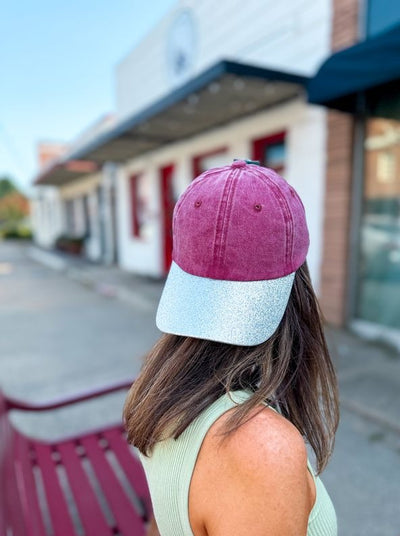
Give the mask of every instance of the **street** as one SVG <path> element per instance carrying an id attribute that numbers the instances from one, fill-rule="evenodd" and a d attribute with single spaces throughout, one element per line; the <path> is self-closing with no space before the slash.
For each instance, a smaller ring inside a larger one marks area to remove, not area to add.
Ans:
<path id="1" fill-rule="evenodd" d="M 25 246 L 0 242 L 0 386 L 10 394 L 32 400 L 42 400 L 123 379 L 134 378 L 140 368 L 142 356 L 160 334 L 154 325 L 155 303 L 138 300 L 136 305 L 102 295 L 54 270 L 43 266 L 28 258 Z M 400 437 L 394 426 L 370 419 L 351 409 L 352 395 L 359 401 L 366 396 L 385 402 L 385 396 L 399 384 L 390 382 L 400 370 L 399 356 L 385 356 L 383 350 L 360 343 L 352 336 L 332 333 L 330 340 L 335 339 L 338 354 L 335 358 L 342 389 L 343 405 L 334 454 L 322 478 L 336 506 L 340 536 L 400 536 Z M 79 408 L 55 411 L 48 415 L 30 416 L 14 415 L 15 422 L 27 432 L 43 438 L 49 438 L 102 425 L 120 419 L 124 395 L 113 395 L 99 401 L 85 403 Z M 392 404 L 387 413 L 393 423 L 398 415 L 396 405 Z M 362 379 L 364 363 L 374 372 L 374 376 Z M 393 394 L 400 405 L 400 391 Z M 375 393 L 374 378 L 378 379 Z"/>
<path id="2" fill-rule="evenodd" d="M 51 270 L 33 262 L 26 257 L 24 248 L 0 242 L 0 263 L 3 268 L 0 277 L 0 319 L 2 335 L 0 339 L 0 381 L 2 388 L 15 396 L 35 400 L 42 400 L 104 385 L 115 381 L 134 378 L 141 366 L 141 358 L 156 338 L 158 332 L 152 321 L 154 314 L 149 307 L 138 310 L 107 297 L 99 295 Z M 121 406 L 124 394 L 107 396 L 100 404 L 87 403 L 81 408 L 75 408 L 37 417 L 31 416 L 18 419 L 26 430 L 42 437 L 53 436 L 101 425 L 106 421 L 114 422 L 121 417 Z"/>

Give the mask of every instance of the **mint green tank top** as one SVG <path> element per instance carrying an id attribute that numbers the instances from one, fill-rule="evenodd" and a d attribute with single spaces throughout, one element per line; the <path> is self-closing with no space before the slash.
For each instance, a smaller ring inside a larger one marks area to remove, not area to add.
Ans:
<path id="1" fill-rule="evenodd" d="M 224 413 L 238 404 L 246 400 L 251 394 L 246 391 L 236 391 L 224 395 L 203 411 L 186 429 L 177 440 L 169 438 L 156 444 L 150 457 L 139 455 L 145 471 L 151 496 L 155 518 L 161 536 L 194 536 L 189 522 L 188 507 L 189 490 L 191 479 L 199 451 L 206 434 L 214 422 Z M 309 468 L 313 476 L 316 488 L 316 500 L 309 517 L 307 536 L 337 536 L 337 526 L 335 510 L 328 494 L 322 482 L 319 477 L 315 477 L 310 463 Z"/>

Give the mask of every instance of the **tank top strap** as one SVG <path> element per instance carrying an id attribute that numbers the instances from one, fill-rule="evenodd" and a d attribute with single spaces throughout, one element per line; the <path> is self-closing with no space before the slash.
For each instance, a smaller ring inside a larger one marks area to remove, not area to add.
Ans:
<path id="1" fill-rule="evenodd" d="M 179 502 L 178 507 L 181 524 L 184 534 L 192 535 L 189 519 L 189 489 L 192 476 L 201 446 L 207 433 L 211 427 L 224 413 L 247 400 L 253 394 L 249 391 L 241 390 L 227 393 L 222 396 L 213 403 L 192 422 L 180 436 L 179 441 L 182 447 L 181 458 L 182 463 L 179 481 Z M 190 446 L 190 448 L 184 448 Z"/>

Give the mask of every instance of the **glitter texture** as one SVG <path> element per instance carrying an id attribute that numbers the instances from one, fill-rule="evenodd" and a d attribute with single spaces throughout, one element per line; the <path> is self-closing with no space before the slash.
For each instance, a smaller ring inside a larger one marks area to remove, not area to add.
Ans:
<path id="1" fill-rule="evenodd" d="M 223 342 L 236 345 L 253 346 L 266 341 L 276 330 L 283 316 L 290 294 L 293 283 L 295 272 L 281 278 L 261 281 L 239 281 L 217 280 L 191 275 L 183 270 L 173 261 L 159 304 L 156 320 L 157 327 L 163 332 Z"/>

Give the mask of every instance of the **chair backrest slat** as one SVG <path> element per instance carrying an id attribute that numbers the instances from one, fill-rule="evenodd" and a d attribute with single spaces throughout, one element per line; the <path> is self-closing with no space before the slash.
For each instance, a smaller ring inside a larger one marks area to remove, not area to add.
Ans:
<path id="1" fill-rule="evenodd" d="M 43 518 L 38 499 L 38 495 L 33 470 L 33 462 L 30 451 L 30 447 L 27 438 L 16 432 L 15 441 L 15 469 L 19 492 L 23 511 L 23 515 L 27 525 L 27 536 L 44 536 L 46 533 Z"/>
<path id="2" fill-rule="evenodd" d="M 52 457 L 52 452 L 50 446 L 36 442 L 33 448 L 35 451 L 39 469 L 42 476 L 43 485 L 45 493 L 53 529 L 54 536 L 75 536 L 76 532 L 73 525 L 68 508 L 64 491 L 61 487 L 56 465 Z"/>
<path id="3" fill-rule="evenodd" d="M 133 454 L 127 442 L 125 435 L 121 430 L 114 428 L 115 429 L 107 430 L 102 434 L 109 444 L 124 472 L 127 476 L 130 484 L 138 496 L 143 501 L 146 511 L 146 515 L 150 516 L 152 508 L 150 499 L 150 495 L 144 471 L 140 461 Z"/>
<path id="4" fill-rule="evenodd" d="M 98 438 L 91 436 L 87 436 L 82 439 L 82 444 L 89 458 L 101 487 L 116 520 L 119 532 L 124 535 L 128 536 L 132 534 L 136 536 L 144 536 L 145 532 L 141 517 L 134 509 L 120 482 L 117 478 L 109 462 L 105 457 L 105 451 L 100 447 Z"/>
<path id="5" fill-rule="evenodd" d="M 75 443 L 71 441 L 58 444 L 58 450 L 61 456 L 61 460 L 66 472 L 71 490 L 84 528 L 86 533 L 90 534 L 113 535 L 112 529 L 109 525 L 101 508 L 92 486 L 82 465 L 82 459 L 78 456 Z"/>

